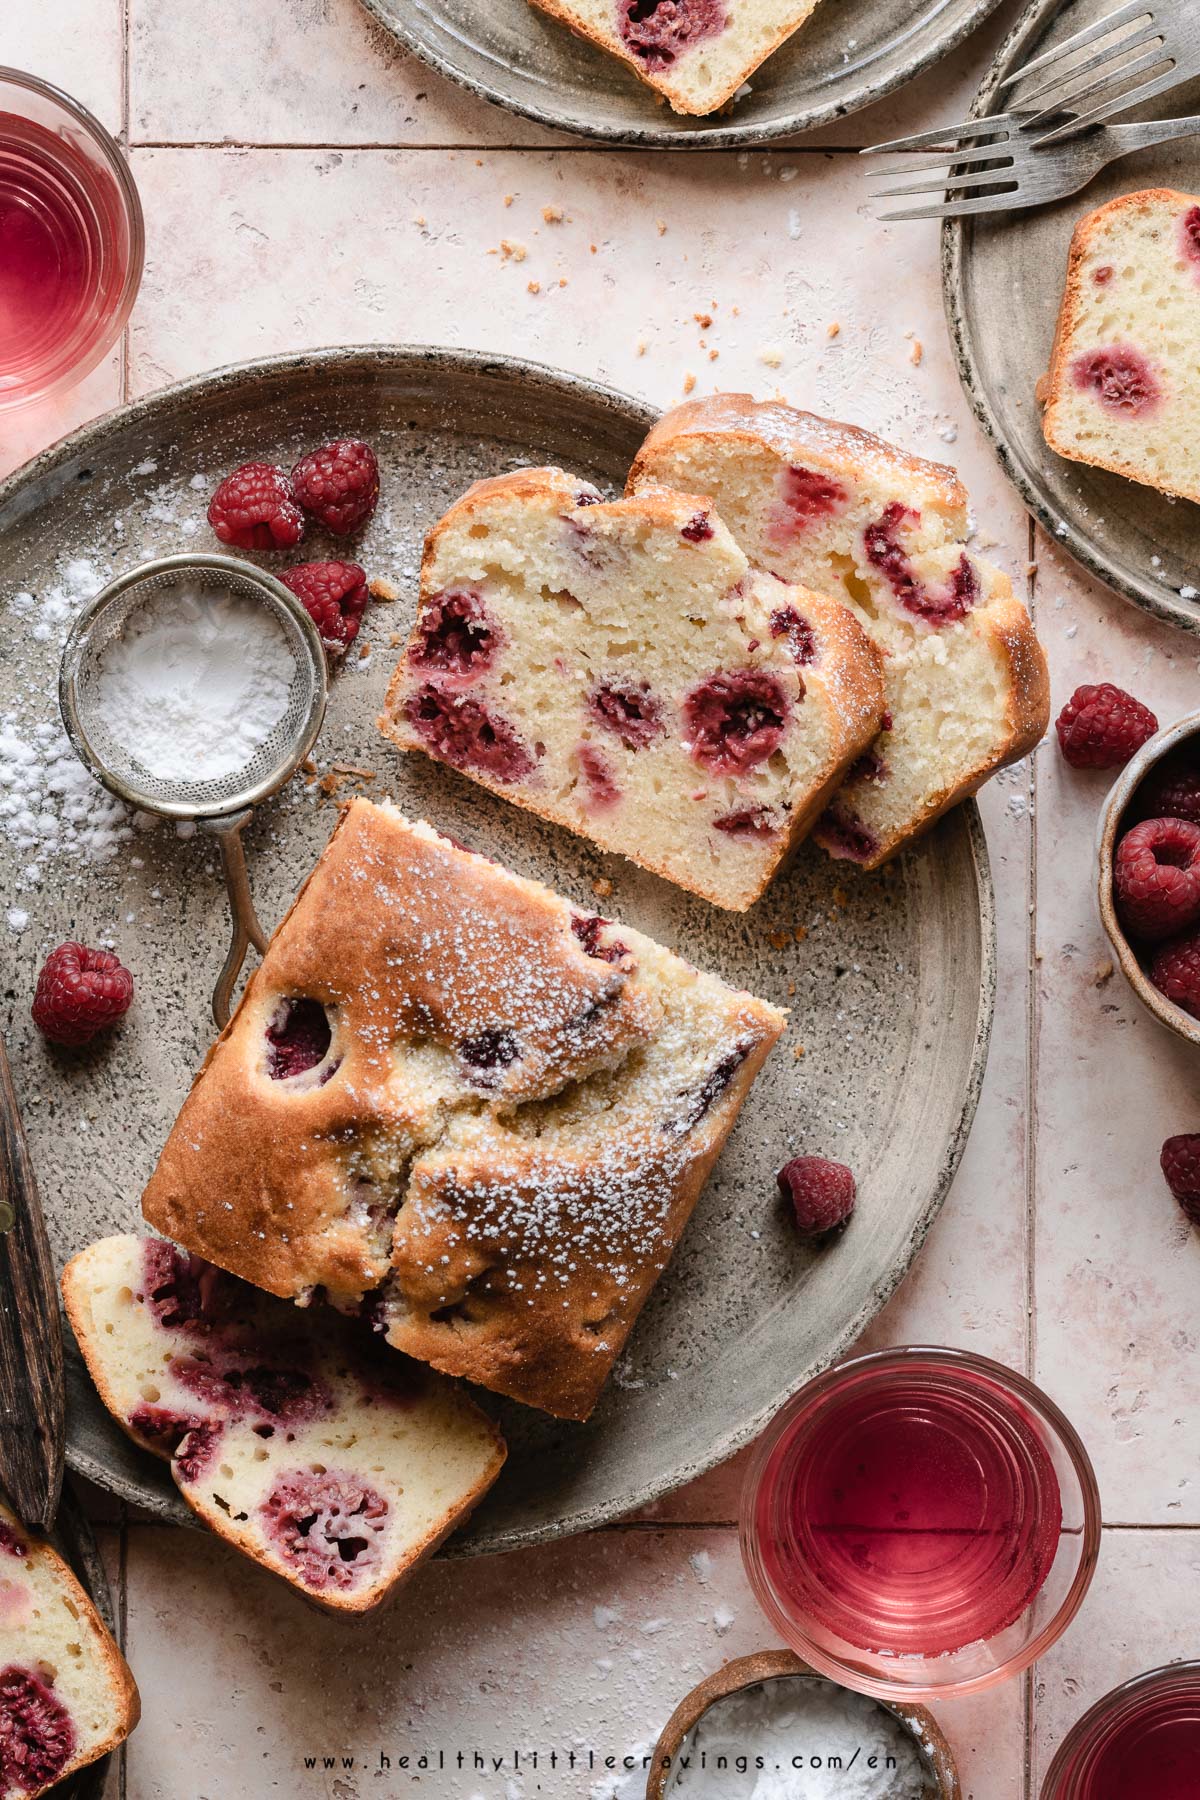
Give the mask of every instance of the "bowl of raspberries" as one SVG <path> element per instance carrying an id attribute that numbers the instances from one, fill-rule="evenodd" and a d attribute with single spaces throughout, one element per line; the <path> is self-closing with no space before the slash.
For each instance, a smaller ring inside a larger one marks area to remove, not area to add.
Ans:
<path id="1" fill-rule="evenodd" d="M 1101 809 L 1098 837 L 1098 895 L 1101 920 L 1125 976 L 1150 1012 L 1172 1031 L 1191 1043 L 1200 1044 L 1200 711 L 1162 730 L 1145 707 L 1140 716 L 1132 725 L 1126 717 L 1126 738 L 1142 737 L 1125 762 Z M 1069 761 L 1072 757 L 1060 727 L 1060 742 Z"/>

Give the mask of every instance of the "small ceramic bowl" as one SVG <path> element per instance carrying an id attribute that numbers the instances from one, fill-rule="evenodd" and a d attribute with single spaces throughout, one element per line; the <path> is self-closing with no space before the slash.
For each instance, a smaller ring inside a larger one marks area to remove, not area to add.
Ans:
<path id="1" fill-rule="evenodd" d="M 1142 965 L 1137 949 L 1126 937 L 1116 912 L 1113 890 L 1113 865 L 1122 819 L 1140 785 L 1155 767 L 1193 737 L 1200 759 L 1200 712 L 1195 712 L 1157 733 L 1143 745 L 1122 771 L 1103 804 L 1099 820 L 1097 844 L 1097 897 L 1101 921 L 1126 979 L 1148 1011 L 1168 1029 L 1189 1043 L 1200 1045 L 1200 1022 L 1167 998 L 1154 986 Z"/>
<path id="2" fill-rule="evenodd" d="M 787 1649 L 759 1652 L 730 1662 L 700 1683 L 680 1702 L 658 1739 L 648 1775 L 645 1800 L 664 1800 L 680 1746 L 707 1711 L 718 1702 L 739 1691 L 776 1679 L 799 1676 L 826 1679 Z M 961 1800 L 961 1790 L 952 1751 L 934 1717 L 921 1706 L 874 1701 L 897 1720 L 913 1740 L 927 1774 L 929 1800 Z"/>

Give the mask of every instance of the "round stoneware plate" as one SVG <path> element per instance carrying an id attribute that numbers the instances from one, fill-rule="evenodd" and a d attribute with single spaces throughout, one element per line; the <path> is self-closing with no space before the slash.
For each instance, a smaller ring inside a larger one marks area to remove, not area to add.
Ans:
<path id="1" fill-rule="evenodd" d="M 226 906 L 212 841 L 136 820 L 114 844 L 89 799 L 65 794 L 55 766 L 55 666 L 72 611 L 91 587 L 148 556 L 211 544 L 203 513 L 216 479 L 244 459 L 268 457 L 289 466 L 306 446 L 361 431 L 381 455 L 384 504 L 354 554 L 400 596 L 367 612 L 359 655 L 335 674 L 316 761 L 341 794 L 391 795 L 402 808 L 591 906 L 598 881 L 613 883 L 604 908 L 728 979 L 792 1008 L 792 1025 L 757 1083 L 671 1266 L 653 1295 L 590 1423 L 576 1426 L 485 1397 L 511 1443 L 506 1472 L 458 1546 L 481 1551 L 531 1543 L 618 1517 L 717 1463 L 749 1440 L 796 1387 L 849 1346 L 902 1278 L 938 1208 L 962 1151 L 982 1074 L 994 991 L 993 908 L 984 842 L 974 805 L 960 807 L 916 850 L 873 878 L 806 848 L 750 915 L 727 914 L 488 795 L 457 774 L 389 748 L 372 725 L 413 609 L 423 533 L 477 476 L 548 459 L 617 491 L 652 415 L 623 396 L 529 365 L 442 351 L 367 349 L 320 352 L 217 373 L 119 411 L 46 455 L 0 489 L 0 710 L 18 803 L 0 796 L 1 891 L 9 914 L 7 1031 L 24 1115 L 58 1260 L 105 1233 L 138 1226 L 140 1193 L 212 1035 L 208 996 L 227 941 Z M 37 968 L 48 946 L 69 937 L 112 942 L 137 979 L 137 1002 L 121 1031 L 85 1052 L 58 1052 L 41 1041 L 28 1016 Z M 246 837 L 253 885 L 264 922 L 278 921 L 335 824 L 335 799 L 300 777 L 259 812 Z M 70 1461 L 98 1482 L 169 1517 L 187 1517 L 165 1471 L 110 1424 L 76 1363 L 70 1387 Z M 846 1234 L 819 1252 L 799 1243 L 775 1190 L 775 1170 L 801 1148 L 839 1156 L 858 1173 L 860 1209 Z M 330 554 L 318 536 L 304 554 Z"/>
<path id="2" fill-rule="evenodd" d="M 965 390 L 1008 475 L 1043 525 L 1089 572 L 1149 612 L 1190 630 L 1200 630 L 1200 510 L 1189 501 L 1169 499 L 1156 490 L 1057 456 L 1045 443 L 1035 386 L 1048 367 L 1073 229 L 1081 215 L 1122 194 L 1160 185 L 1195 192 L 1200 188 L 1200 136 L 1137 153 L 1107 168 L 1081 193 L 1053 205 L 948 223 L 943 229 L 943 275 L 946 310 Z M 1112 10 L 1111 0 L 1037 0 L 1005 43 L 973 109 L 983 115 L 1005 110 L 996 88 L 1008 73 Z M 1166 117 L 1200 111 L 1200 83 L 1152 103 L 1136 117 Z"/>
<path id="3" fill-rule="evenodd" d="M 701 119 L 677 114 L 617 59 L 575 35 L 524 0 L 362 0 L 385 29 L 434 68 L 484 98 L 545 125 L 594 138 L 641 145 L 716 148 L 757 143 L 831 122 L 892 92 L 947 53 L 994 10 L 1000 0 L 822 0 L 810 20 L 750 77 L 747 90 L 726 111 Z"/>

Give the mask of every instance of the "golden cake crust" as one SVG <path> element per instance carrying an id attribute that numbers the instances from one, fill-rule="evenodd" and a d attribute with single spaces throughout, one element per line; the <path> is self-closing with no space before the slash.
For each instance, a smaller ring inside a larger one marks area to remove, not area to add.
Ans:
<path id="1" fill-rule="evenodd" d="M 420 1360 L 569 1417 L 587 1415 L 785 1018 L 776 1008 L 720 985 L 635 933 L 575 913 L 565 900 L 403 819 L 392 807 L 353 801 L 195 1081 L 143 1198 L 147 1222 L 197 1254 L 279 1296 L 307 1297 L 316 1287 L 348 1306 L 371 1294 L 391 1343 Z M 319 1000 L 333 1020 L 327 1060 L 306 1077 L 271 1079 L 266 1031 L 287 996 Z M 589 955 L 576 928 L 581 919 L 606 941 Z M 463 1045 L 486 1043 L 490 1066 L 466 1058 Z"/>
<path id="2" fill-rule="evenodd" d="M 626 491 L 635 492 L 662 481 L 671 458 L 686 451 L 688 444 L 739 445 L 754 452 L 764 446 L 785 463 L 827 473 L 842 480 L 880 483 L 904 494 L 906 505 L 942 514 L 952 537 L 961 538 L 967 531 L 967 494 L 953 468 L 914 456 L 859 427 L 818 417 L 777 401 L 760 402 L 745 394 L 719 394 L 684 403 L 666 414 L 652 429 L 633 463 Z M 1013 593 L 1007 575 L 992 568 L 986 604 L 972 615 L 972 627 L 990 647 L 1006 677 L 1005 728 L 997 734 L 989 753 L 929 794 L 919 818 L 911 818 L 905 829 L 879 836 L 872 853 L 855 858 L 867 871 L 879 867 L 928 830 L 947 810 L 976 792 L 996 771 L 1028 754 L 1043 737 L 1050 718 L 1049 670 L 1029 613 Z M 838 840 L 828 823 L 813 826 L 814 839 L 836 854 Z"/>
<path id="3" fill-rule="evenodd" d="M 1072 341 L 1081 316 L 1086 266 L 1096 240 L 1109 221 L 1161 204 L 1182 213 L 1200 205 L 1200 197 L 1160 187 L 1122 195 L 1084 215 L 1075 225 L 1069 250 L 1066 279 L 1047 376 L 1038 389 L 1039 398 L 1044 395 L 1043 434 L 1049 447 L 1062 457 L 1106 470 L 1173 495 L 1200 503 L 1200 492 L 1185 484 L 1152 480 L 1144 466 L 1116 456 L 1083 455 L 1078 445 L 1060 430 L 1057 409 L 1070 383 L 1069 362 Z"/>
<path id="4" fill-rule="evenodd" d="M 739 550 L 737 556 L 746 580 L 745 606 L 762 619 L 762 638 L 767 641 L 766 615 L 781 601 L 800 607 L 822 643 L 821 688 L 828 702 L 826 744 L 820 766 L 812 772 L 807 790 L 797 795 L 772 861 L 732 893 L 718 880 L 706 879 L 695 858 L 688 865 L 656 855 L 646 833 L 635 848 L 568 812 L 554 792 L 533 784 L 510 784 L 473 767 L 465 770 L 467 777 L 534 815 L 576 831 L 626 855 L 659 876 L 730 910 L 745 910 L 759 898 L 786 859 L 810 831 L 854 760 L 873 740 L 883 714 L 882 657 L 878 649 L 846 606 L 796 583 L 783 590 L 748 569 Z M 405 650 L 391 679 L 378 728 L 399 749 L 434 755 L 405 720 L 404 709 L 415 679 L 410 658 L 421 643 L 424 609 L 444 587 L 439 570 L 443 542 L 452 534 L 466 530 L 497 501 L 539 502 L 575 506 L 583 483 L 555 467 L 525 468 L 474 483 L 429 532 L 423 554 L 420 603 Z M 681 518 L 703 514 L 724 532 L 709 496 L 646 482 L 622 500 L 594 502 L 607 521 L 627 521 L 677 532 Z M 815 684 L 815 674 L 787 672 L 803 698 L 805 674 Z"/>

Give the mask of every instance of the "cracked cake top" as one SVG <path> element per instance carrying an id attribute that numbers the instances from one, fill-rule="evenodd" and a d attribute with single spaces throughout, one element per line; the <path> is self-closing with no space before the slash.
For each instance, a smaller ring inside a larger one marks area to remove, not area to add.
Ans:
<path id="1" fill-rule="evenodd" d="M 193 1251 L 275 1294 L 306 1300 L 317 1290 L 342 1309 L 367 1311 L 392 1344 L 438 1367 L 567 1416 L 586 1417 L 784 1020 L 778 1011 L 699 972 L 637 933 L 572 908 L 567 901 L 380 805 L 352 802 L 194 1084 L 143 1199 L 146 1220 Z"/>

